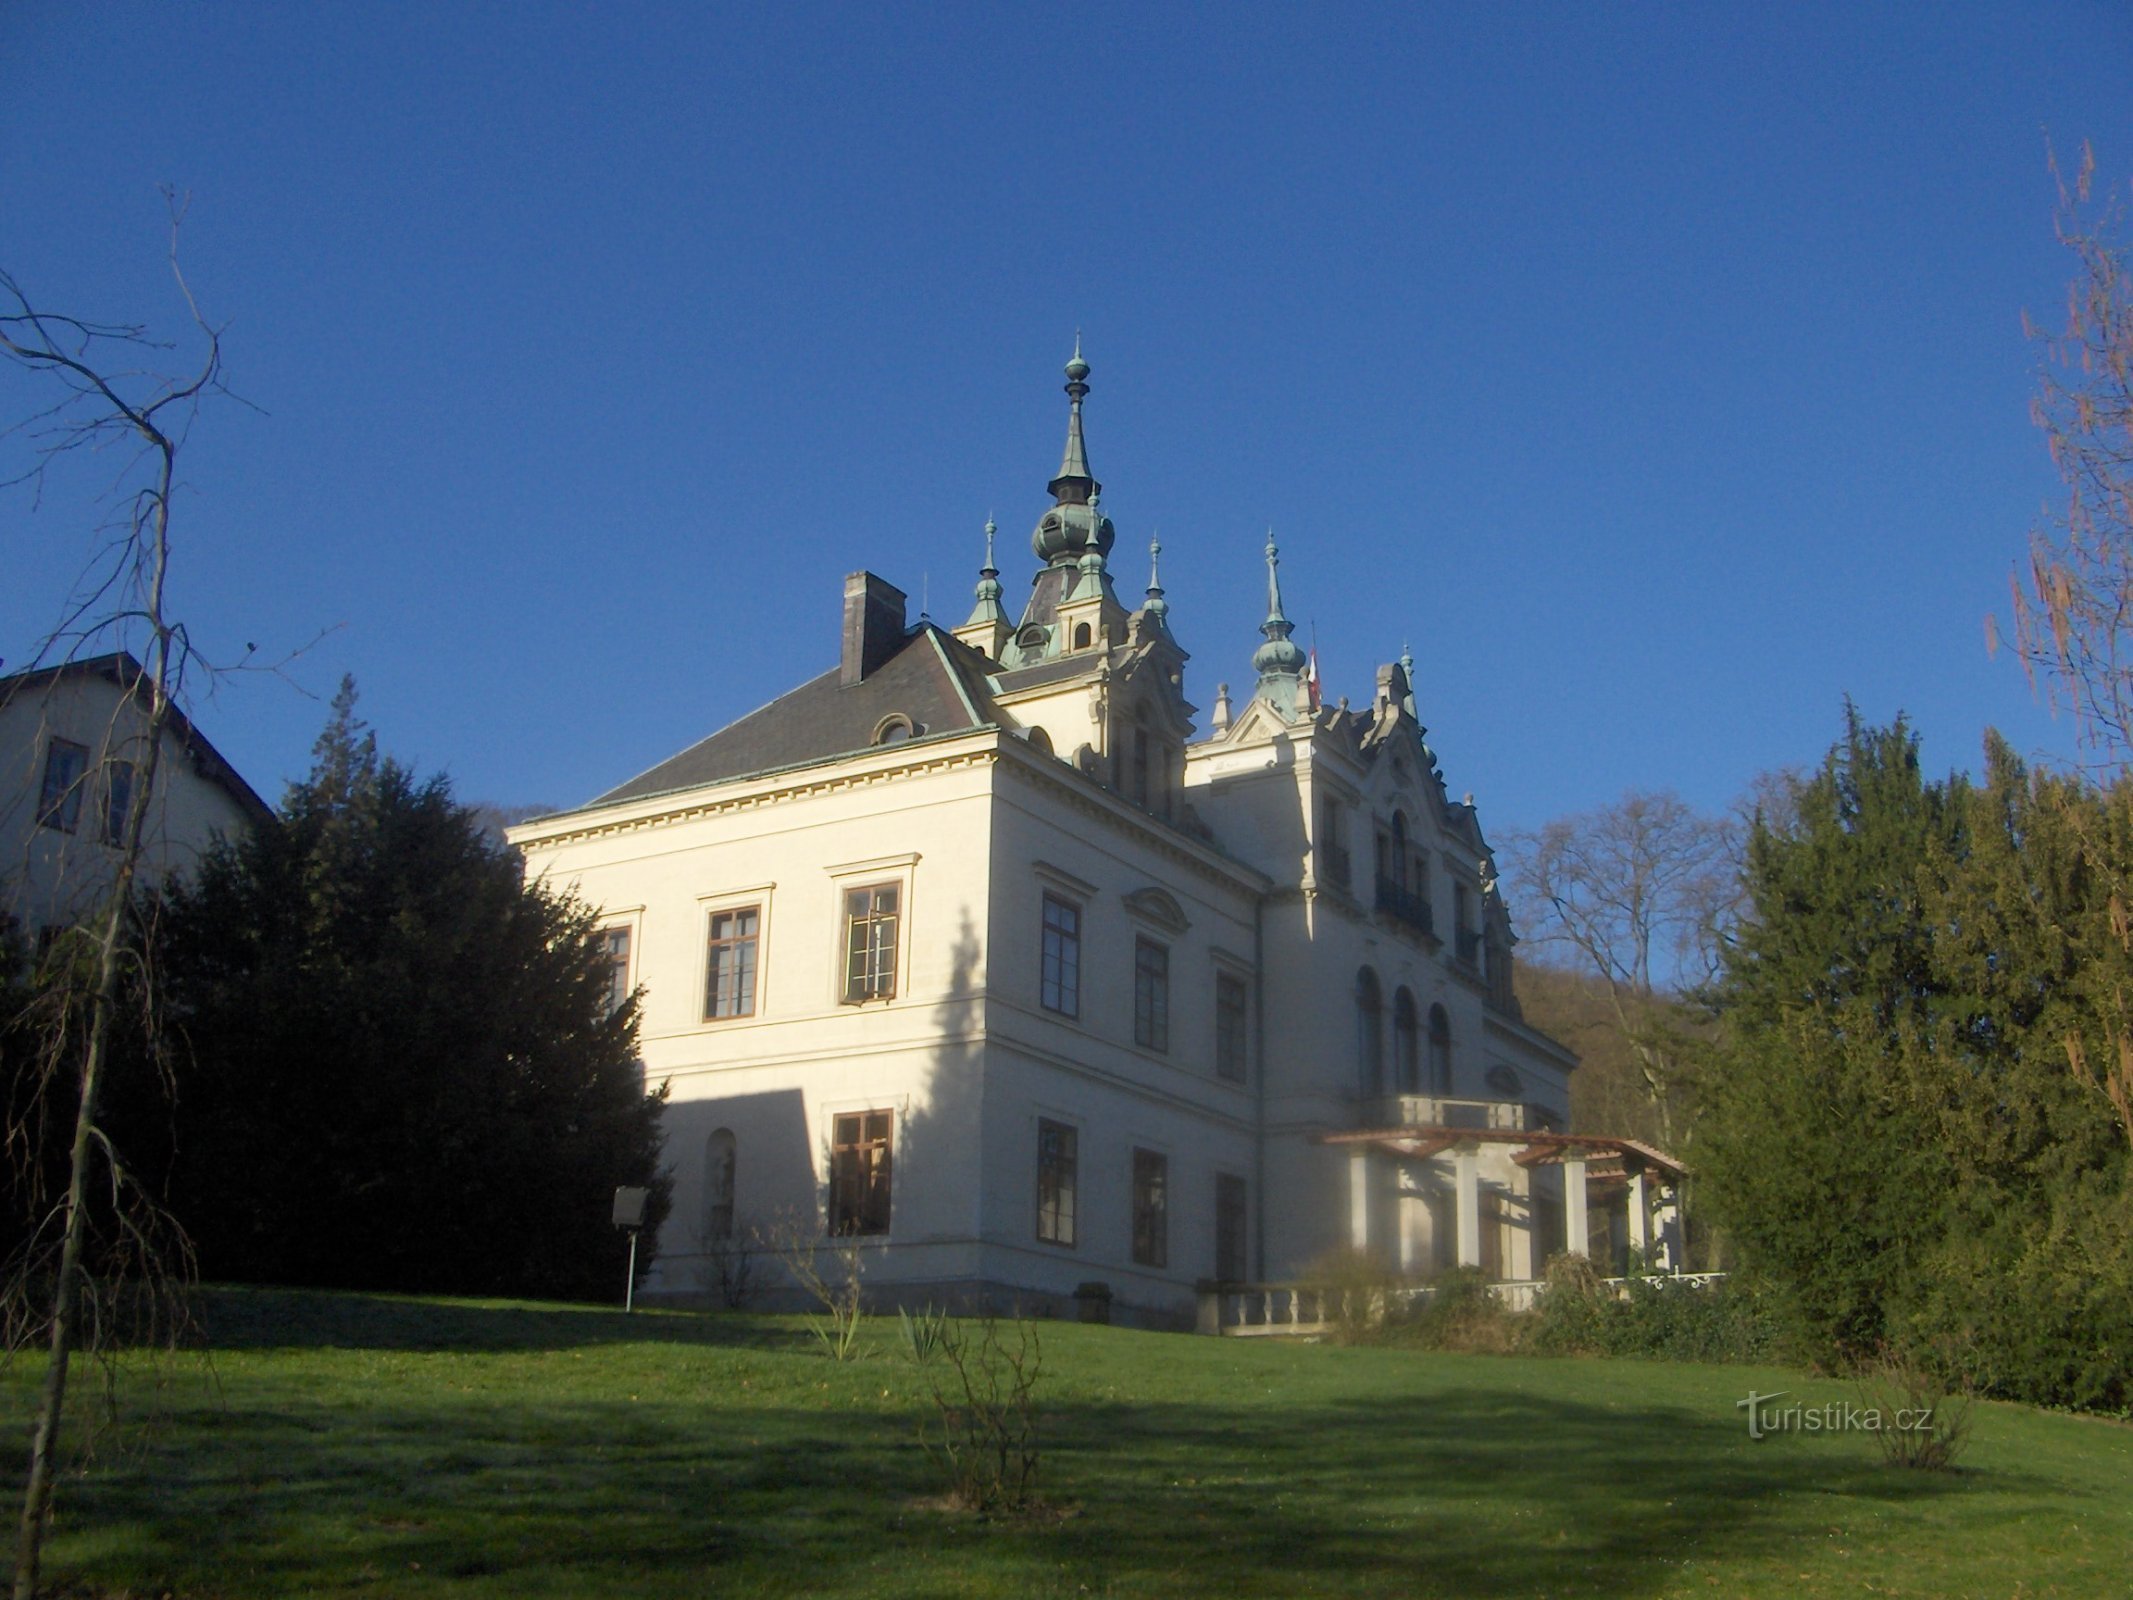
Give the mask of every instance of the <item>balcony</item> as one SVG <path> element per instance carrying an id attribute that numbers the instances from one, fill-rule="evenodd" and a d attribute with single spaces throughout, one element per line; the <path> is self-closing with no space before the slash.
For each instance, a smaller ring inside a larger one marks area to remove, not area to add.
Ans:
<path id="1" fill-rule="evenodd" d="M 1378 877 L 1375 886 L 1375 908 L 1390 915 L 1403 924 L 1434 939 L 1433 918 L 1430 902 L 1423 896 L 1388 878 Z"/>
<path id="2" fill-rule="evenodd" d="M 1395 1095 L 1382 1098 L 1367 1112 L 1371 1125 L 1382 1127 L 1413 1127 L 1418 1126 L 1523 1131 L 1533 1126 L 1526 1103 L 1506 1100 L 1485 1100 L 1427 1095 Z"/>

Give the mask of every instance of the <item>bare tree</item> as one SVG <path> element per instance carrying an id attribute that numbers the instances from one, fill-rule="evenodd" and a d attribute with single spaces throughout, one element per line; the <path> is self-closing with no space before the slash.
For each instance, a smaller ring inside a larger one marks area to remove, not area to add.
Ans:
<path id="1" fill-rule="evenodd" d="M 14 1578 L 15 1600 L 34 1597 L 50 1512 L 71 1364 L 169 1280 L 163 1274 L 188 1267 L 183 1240 L 140 1187 L 104 1129 L 98 1108 L 128 1005 L 141 996 L 139 909 L 148 814 L 176 702 L 191 653 L 184 631 L 166 612 L 172 504 L 180 448 L 203 400 L 224 392 L 220 331 L 204 319 L 179 267 L 177 244 L 183 206 L 172 197 L 168 262 L 201 351 L 186 376 L 173 378 L 139 369 L 169 353 L 137 326 L 90 322 L 42 309 L 12 276 L 0 271 L 0 355 L 47 385 L 53 401 L 4 435 L 27 444 L 29 464 L 9 481 L 36 492 L 61 458 L 109 450 L 121 462 L 109 490 L 117 514 L 37 664 L 60 662 L 90 647 L 124 642 L 146 663 L 124 695 L 141 709 L 135 771 L 102 907 L 78 935 L 85 943 L 80 959 L 37 994 L 35 1081 L 17 1103 L 35 1102 L 37 1118 L 71 1102 L 72 1124 L 63 1192 L 33 1213 L 8 1283 L 11 1346 L 40 1341 L 50 1352 L 33 1427 Z M 39 1161 L 34 1124 L 8 1129 L 12 1160 Z"/>
<path id="2" fill-rule="evenodd" d="M 2092 206 L 2095 162 L 2087 143 L 2071 184 L 2052 160 L 2057 187 L 2056 232 L 2077 260 L 2063 327 L 2043 330 L 2024 315 L 2024 330 L 2043 352 L 2031 416 L 2045 435 L 2067 494 L 2062 508 L 2048 513 L 2031 532 L 2028 571 L 2010 579 L 2016 651 L 2033 680 L 2042 672 L 2053 704 L 2072 711 L 2083 741 L 2110 770 L 2122 770 L 2133 756 L 2133 569 L 2133 271 L 2123 234 L 2126 218 L 2123 194 Z M 1988 618 L 1988 645 L 1997 643 L 1996 625 Z"/>
<path id="3" fill-rule="evenodd" d="M 1512 864 L 1510 884 L 1517 903 L 1533 921 L 1526 938 L 1601 982 L 1616 1029 L 1634 1064 L 1663 1142 L 1675 1140 L 1692 1028 L 1682 997 L 1715 977 L 1723 933 L 1736 893 L 1734 829 L 1728 821 L 1702 816 L 1671 792 L 1631 792 L 1610 806 L 1508 835 L 1505 852 Z"/>

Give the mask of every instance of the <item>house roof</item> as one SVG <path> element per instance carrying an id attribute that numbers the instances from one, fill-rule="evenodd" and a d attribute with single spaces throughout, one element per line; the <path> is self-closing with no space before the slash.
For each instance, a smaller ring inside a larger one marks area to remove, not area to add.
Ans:
<path id="1" fill-rule="evenodd" d="M 0 707 L 66 679 L 101 678 L 136 698 L 146 700 L 147 669 L 130 652 L 122 650 L 98 656 L 75 659 L 0 677 Z M 271 817 L 273 810 L 190 720 L 174 699 L 170 706 L 170 727 L 201 778 L 223 789 L 255 822 Z"/>
<path id="2" fill-rule="evenodd" d="M 749 775 L 827 761 L 875 746 L 885 722 L 899 715 L 910 721 L 913 739 L 958 734 L 1004 722 L 994 701 L 984 658 L 932 624 L 921 621 L 887 661 L 856 683 L 842 685 L 836 666 L 576 809 L 583 810 L 735 780 Z"/>

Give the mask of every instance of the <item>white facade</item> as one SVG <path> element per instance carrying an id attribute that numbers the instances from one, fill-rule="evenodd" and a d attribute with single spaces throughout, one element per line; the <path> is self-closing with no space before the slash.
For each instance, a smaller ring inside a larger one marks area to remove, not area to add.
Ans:
<path id="1" fill-rule="evenodd" d="M 1522 1277 L 1561 1239 L 1560 1178 L 1516 1164 L 1503 1144 L 1409 1160 L 1320 1142 L 1328 1133 L 1466 1118 L 1564 1128 L 1572 1056 L 1519 1022 L 1509 988 L 1510 933 L 1472 808 L 1447 802 L 1400 666 L 1385 668 L 1372 711 L 1314 710 L 1275 590 L 1253 696 L 1197 743 L 1160 587 L 1130 614 L 1117 599 L 1105 559 L 1115 538 L 1081 442 L 1085 367 L 1076 355 L 1068 449 L 1032 543 L 1041 564 L 1020 623 L 1007 620 L 989 550 L 973 618 L 952 635 L 904 622 L 904 596 L 867 573 L 847 580 L 840 667 L 581 809 L 511 829 L 532 873 L 580 892 L 614 929 L 619 989 L 638 988 L 647 1080 L 669 1085 L 665 1146 L 676 1189 L 646 1292 L 681 1297 L 711 1292 L 718 1254 L 752 1226 L 860 1236 L 874 1293 L 910 1299 L 1010 1293 L 1063 1308 L 1078 1286 L 1102 1283 L 1126 1314 L 1162 1321 L 1187 1315 L 1197 1281 L 1283 1278 L 1352 1243 L 1416 1274 L 1464 1258 Z M 1453 1203 L 1463 1170 L 1473 1200 L 1463 1252 Z"/>
<path id="2" fill-rule="evenodd" d="M 85 920 L 102 905 L 110 889 L 124 811 L 135 775 L 146 771 L 148 709 L 138 663 L 122 653 L 0 678 L 0 906 L 28 936 Z M 190 868 L 216 836 L 233 836 L 268 811 L 264 803 L 184 717 L 177 715 L 166 728 L 144 825 L 144 888 Z"/>

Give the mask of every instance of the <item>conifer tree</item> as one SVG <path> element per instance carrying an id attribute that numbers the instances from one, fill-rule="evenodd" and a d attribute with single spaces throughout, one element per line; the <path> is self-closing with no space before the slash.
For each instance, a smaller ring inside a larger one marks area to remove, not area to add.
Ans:
<path id="1" fill-rule="evenodd" d="M 1748 843 L 1745 876 L 1749 910 L 1736 936 L 1719 992 L 1727 1033 L 1705 1082 L 1704 1197 L 1747 1262 L 1790 1290 L 1804 1335 L 1817 1349 L 1841 1358 L 1864 1356 L 1888 1336 L 1894 1295 L 1939 1236 L 1952 1173 L 1915 1092 L 1911 1063 L 1930 1043 L 1937 1017 L 1970 1011 L 1936 975 L 1925 898 L 1929 862 L 1959 859 L 1965 847 L 1963 781 L 1927 782 L 1907 724 L 1870 729 L 1848 705 L 1846 733 L 1815 776 L 1798 786 L 1793 816 L 1780 828 L 1759 819 Z"/>
<path id="2" fill-rule="evenodd" d="M 657 1174 L 659 1096 L 646 1094 L 635 1057 L 636 1001 L 612 1002 L 588 907 L 523 878 L 516 854 L 490 840 L 440 777 L 422 780 L 379 752 L 344 682 L 306 780 L 291 787 L 277 819 L 241 843 L 212 852 L 166 916 L 165 980 L 191 1052 L 180 1078 L 170 1202 L 194 1233 L 204 1274 L 254 1281 L 391 1289 L 608 1296 L 624 1270 L 607 1208 L 616 1185 L 665 1186 Z"/>

